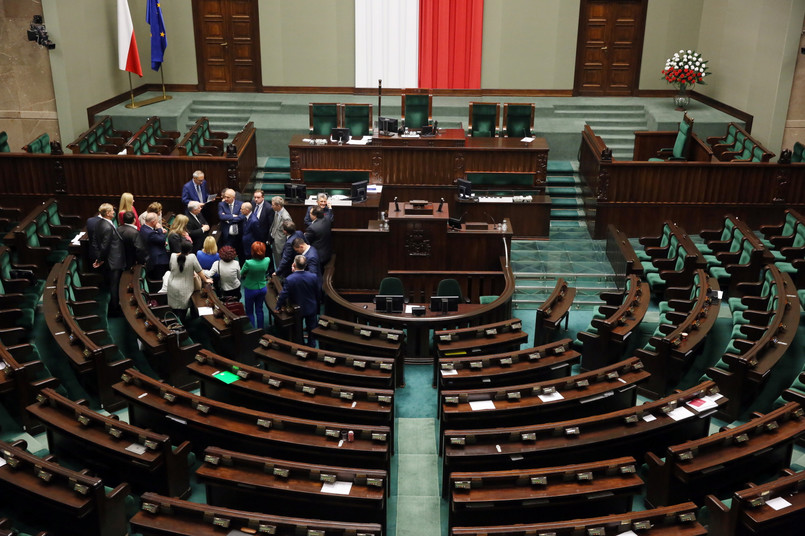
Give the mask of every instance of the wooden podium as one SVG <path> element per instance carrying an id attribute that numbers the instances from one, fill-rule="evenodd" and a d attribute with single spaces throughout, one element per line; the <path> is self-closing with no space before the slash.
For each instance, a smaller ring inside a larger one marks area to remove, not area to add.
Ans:
<path id="1" fill-rule="evenodd" d="M 394 269 L 405 270 L 444 270 L 446 266 L 448 207 L 444 205 L 440 213 L 438 209 L 439 205 L 425 201 L 417 201 L 402 203 L 396 203 L 392 201 L 389 205 L 387 216 L 389 225 L 390 241 L 396 247 L 390 252 L 395 260 L 391 265 Z"/>

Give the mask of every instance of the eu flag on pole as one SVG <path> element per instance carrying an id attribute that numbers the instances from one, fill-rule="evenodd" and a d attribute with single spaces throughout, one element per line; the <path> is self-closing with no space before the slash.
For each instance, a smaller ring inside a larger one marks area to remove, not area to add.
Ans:
<path id="1" fill-rule="evenodd" d="M 158 71 L 163 61 L 164 56 L 164 52 L 167 47 L 167 41 L 165 28 L 161 5 L 158 0 L 147 0 L 146 22 L 150 25 L 151 43 L 151 64 L 152 70 Z"/>

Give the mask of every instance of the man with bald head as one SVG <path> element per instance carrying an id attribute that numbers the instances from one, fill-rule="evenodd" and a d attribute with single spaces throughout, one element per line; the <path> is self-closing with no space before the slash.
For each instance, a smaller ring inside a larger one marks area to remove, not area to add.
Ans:
<path id="1" fill-rule="evenodd" d="M 252 210 L 252 204 L 248 202 L 243 202 L 241 206 L 241 213 L 244 218 L 242 240 L 242 246 L 245 258 L 251 258 L 251 250 L 252 244 L 256 241 L 261 241 L 258 237 L 258 221 L 255 214 Z"/>

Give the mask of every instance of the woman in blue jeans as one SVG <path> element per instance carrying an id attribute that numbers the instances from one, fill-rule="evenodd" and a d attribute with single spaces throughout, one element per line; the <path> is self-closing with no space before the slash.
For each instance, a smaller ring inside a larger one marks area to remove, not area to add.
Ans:
<path id="1" fill-rule="evenodd" d="M 252 325 L 256 328 L 264 329 L 264 316 L 263 307 L 265 299 L 267 283 L 267 274 L 269 267 L 269 258 L 265 256 L 266 246 L 264 242 L 255 241 L 251 247 L 251 258 L 245 261 L 240 273 L 240 277 L 244 291 L 246 313 Z"/>

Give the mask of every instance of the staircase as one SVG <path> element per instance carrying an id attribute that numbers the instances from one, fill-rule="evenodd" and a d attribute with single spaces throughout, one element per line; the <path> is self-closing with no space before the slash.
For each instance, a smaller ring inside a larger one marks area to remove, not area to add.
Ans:
<path id="1" fill-rule="evenodd" d="M 634 132 L 648 129 L 645 110 L 642 105 L 619 104 L 591 105 L 557 105 L 555 109 L 556 115 L 572 118 L 582 118 L 592 128 L 596 135 L 600 136 L 613 153 L 613 157 L 620 160 L 633 160 Z"/>
<path id="2" fill-rule="evenodd" d="M 242 130 L 254 113 L 266 114 L 279 111 L 281 107 L 281 102 L 244 102 L 234 98 L 230 100 L 206 100 L 195 99 L 190 106 L 185 127 L 185 133 L 192 127 L 197 119 L 206 116 L 209 120 L 211 130 L 227 132 L 228 136 L 225 140 L 225 144 L 231 141 L 235 135 Z"/>

